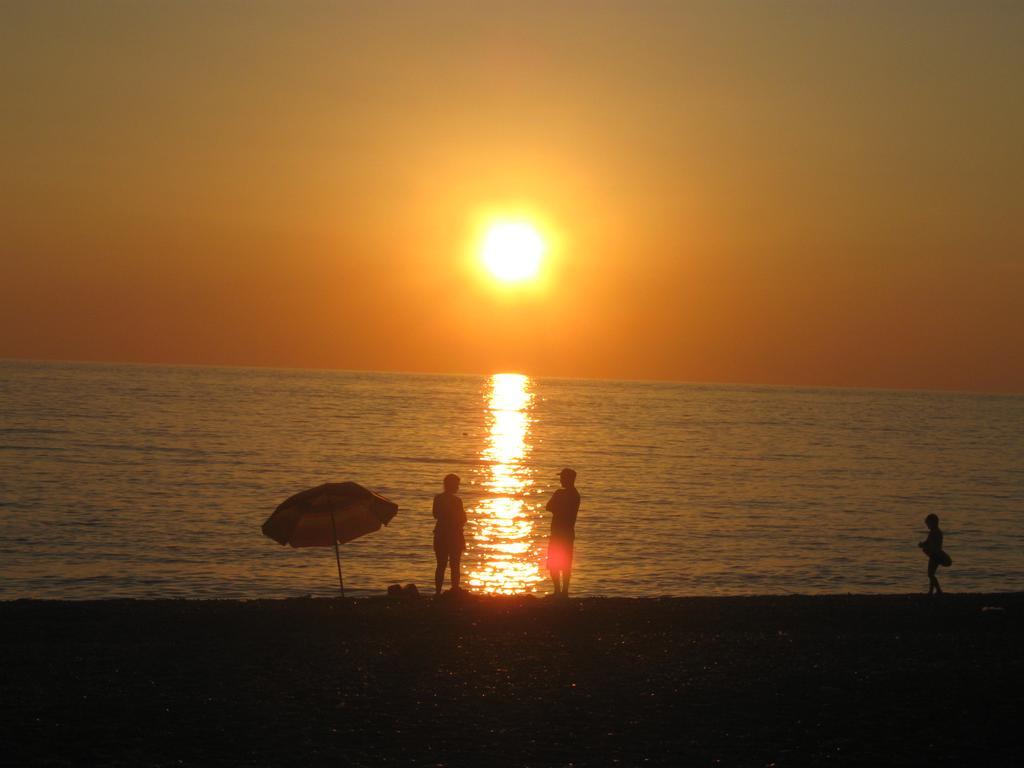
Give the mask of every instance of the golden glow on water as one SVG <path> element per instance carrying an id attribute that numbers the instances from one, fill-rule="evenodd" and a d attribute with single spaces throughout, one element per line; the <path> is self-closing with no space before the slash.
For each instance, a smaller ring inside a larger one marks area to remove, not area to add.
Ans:
<path id="1" fill-rule="evenodd" d="M 482 484 L 485 495 L 469 514 L 473 534 L 467 559 L 470 568 L 468 583 L 474 591 L 502 594 L 534 592 L 541 577 L 539 562 L 540 554 L 534 545 L 535 511 L 525 498 L 533 484 L 526 462 L 530 448 L 529 441 L 532 399 L 529 377 L 518 374 L 495 374 L 491 379 L 486 408 L 489 430 L 486 446 L 481 453 L 486 473 Z"/>

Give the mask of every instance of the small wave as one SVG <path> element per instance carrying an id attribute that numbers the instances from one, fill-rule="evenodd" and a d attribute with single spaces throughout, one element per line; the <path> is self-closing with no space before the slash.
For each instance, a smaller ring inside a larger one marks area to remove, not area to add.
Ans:
<path id="1" fill-rule="evenodd" d="M 18 445 L 0 445 L 0 451 L 36 452 L 43 452 L 66 451 L 69 449 L 66 446 L 56 445 L 32 446 Z"/>
<path id="2" fill-rule="evenodd" d="M 0 435 L 12 434 L 22 434 L 26 435 L 43 434 L 68 434 L 71 430 L 34 427 L 0 427 Z"/>

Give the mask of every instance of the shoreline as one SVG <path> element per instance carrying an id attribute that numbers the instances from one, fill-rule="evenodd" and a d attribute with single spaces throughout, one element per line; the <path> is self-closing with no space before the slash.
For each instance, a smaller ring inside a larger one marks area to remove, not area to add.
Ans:
<path id="1" fill-rule="evenodd" d="M 567 601 L 525 597 L 299 598 L 268 600 L 117 599 L 94 601 L 13 600 L 0 602 L 0 645 L 6 664 L 0 683 L 0 732 L 10 755 L 27 764 L 185 765 L 722 765 L 1011 764 L 1019 754 L 1017 724 L 1024 700 L 1024 592 L 944 595 L 804 595 L 729 597 L 571 598 Z"/>
<path id="2" fill-rule="evenodd" d="M 941 602 L 945 600 L 1024 600 L 1024 591 L 1016 590 L 1001 592 L 948 592 L 933 598 L 924 592 L 834 593 L 803 593 L 799 592 L 750 594 L 622 596 L 572 595 L 568 600 L 555 598 L 549 593 L 510 595 L 481 594 L 465 590 L 458 594 L 452 593 L 448 587 L 439 597 L 431 591 L 424 591 L 415 596 L 392 596 L 380 591 L 370 594 L 350 594 L 348 589 L 345 598 L 338 595 L 309 594 L 284 597 L 188 597 L 178 596 L 158 597 L 148 596 L 138 597 L 126 596 L 71 598 L 33 597 L 0 597 L 0 613 L 7 607 L 32 605 L 37 606 L 171 605 L 178 604 L 209 605 L 264 605 L 329 604 L 337 606 L 355 603 L 366 605 L 384 604 L 393 605 L 446 605 L 455 603 L 463 607 L 489 605 L 523 609 L 555 605 L 598 605 L 614 603 L 625 605 L 670 605 L 678 603 L 714 603 L 733 604 L 791 600 L 824 601 L 877 602 L 917 600 Z"/>

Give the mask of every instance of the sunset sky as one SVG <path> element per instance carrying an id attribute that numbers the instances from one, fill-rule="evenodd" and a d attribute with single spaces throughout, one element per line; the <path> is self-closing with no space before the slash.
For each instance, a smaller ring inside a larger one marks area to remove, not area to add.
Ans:
<path id="1" fill-rule="evenodd" d="M 1024 3 L 1018 2 L 401 2 L 25 2 L 0 4 L 0 357 L 479 373 L 518 371 L 532 375 L 786 384 L 938 388 L 1024 392 Z M 487 221 L 527 221 L 543 237 L 545 250 L 538 277 L 506 285 L 482 268 L 479 251 Z"/>

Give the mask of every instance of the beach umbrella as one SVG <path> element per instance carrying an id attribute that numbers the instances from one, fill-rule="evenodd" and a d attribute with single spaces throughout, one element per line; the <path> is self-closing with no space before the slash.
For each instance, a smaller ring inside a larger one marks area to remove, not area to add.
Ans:
<path id="1" fill-rule="evenodd" d="M 324 484 L 298 493 L 285 500 L 262 526 L 263 534 L 283 545 L 287 544 L 293 547 L 325 547 L 334 546 L 341 592 L 344 597 L 339 545 L 380 529 L 381 525 L 387 525 L 397 513 L 399 505 L 353 482 Z"/>

